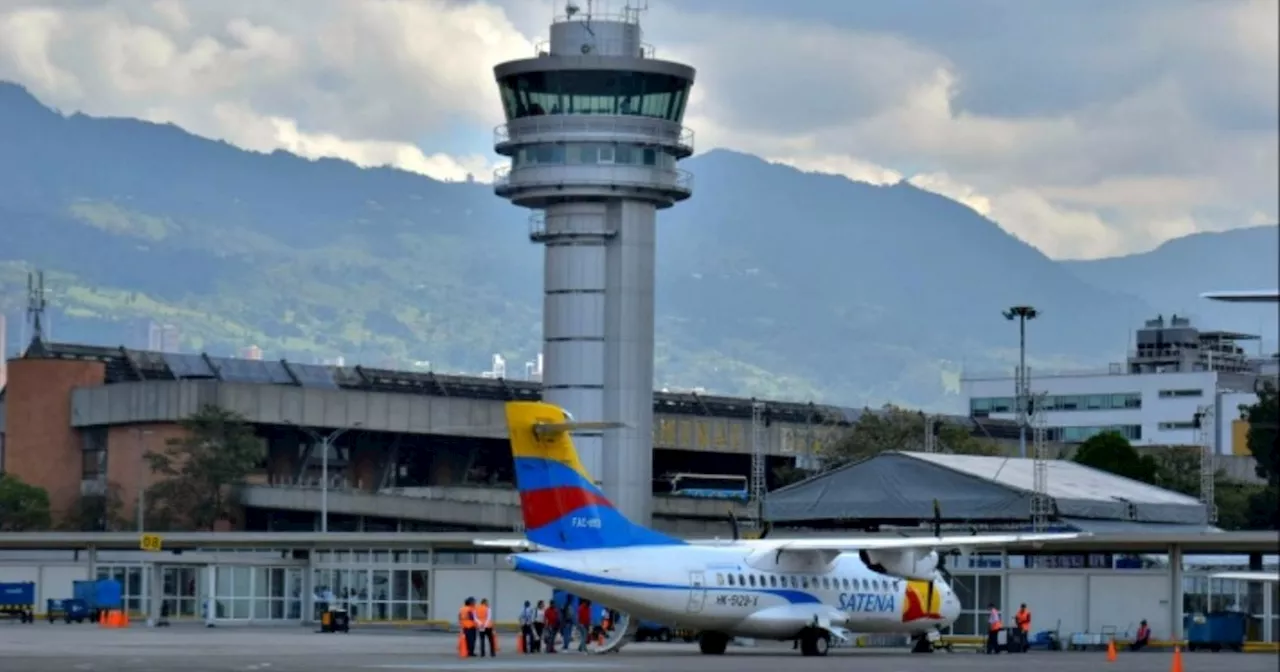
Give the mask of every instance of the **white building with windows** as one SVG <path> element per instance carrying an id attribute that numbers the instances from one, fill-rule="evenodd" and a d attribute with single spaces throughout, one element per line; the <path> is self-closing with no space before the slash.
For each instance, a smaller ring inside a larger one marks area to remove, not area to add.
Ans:
<path id="1" fill-rule="evenodd" d="M 1197 412 L 1212 406 L 1213 435 L 1218 454 L 1239 453 L 1239 406 L 1256 403 L 1255 386 L 1263 369 L 1259 361 L 1248 358 L 1237 342 L 1257 338 L 1246 334 L 1198 331 L 1186 318 L 1175 316 L 1167 321 L 1160 317 L 1149 321 L 1137 331 L 1136 346 L 1124 364 L 1114 364 L 1104 371 L 1031 373 L 1031 394 L 1046 393 L 1044 412 L 1049 441 L 1077 444 L 1102 431 L 1117 430 L 1136 445 L 1198 445 L 1204 440 L 1196 424 Z M 1016 420 L 1015 381 L 1012 373 L 1002 376 L 965 376 L 962 386 L 972 416 Z"/>

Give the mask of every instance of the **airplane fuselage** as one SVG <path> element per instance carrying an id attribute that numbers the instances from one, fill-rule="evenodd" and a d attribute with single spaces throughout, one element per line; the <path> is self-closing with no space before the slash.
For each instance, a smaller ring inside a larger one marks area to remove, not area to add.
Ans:
<path id="1" fill-rule="evenodd" d="M 762 560 L 745 546 L 725 545 L 638 546 L 619 549 L 519 553 L 508 558 L 514 569 L 544 583 L 640 618 L 678 627 L 765 639 L 791 639 L 809 625 L 838 626 L 853 632 L 922 633 L 952 623 L 961 607 L 952 589 L 940 578 L 933 579 L 933 599 L 929 605 L 928 581 L 886 575 L 869 569 L 856 553 L 840 553 L 827 563 L 795 563 L 780 555 L 776 560 Z"/>

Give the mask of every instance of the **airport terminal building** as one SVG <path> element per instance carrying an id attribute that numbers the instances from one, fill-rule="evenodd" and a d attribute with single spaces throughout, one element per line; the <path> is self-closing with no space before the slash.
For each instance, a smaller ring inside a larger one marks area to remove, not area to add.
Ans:
<path id="1" fill-rule="evenodd" d="M 70 597 L 70 581 L 99 576 L 120 578 L 131 611 L 156 614 L 162 602 L 177 616 L 231 623 L 296 624 L 312 620 L 318 595 L 330 591 L 351 607 L 359 622 L 446 622 L 466 596 L 491 597 L 499 621 L 513 621 L 523 601 L 546 598 L 549 588 L 508 570 L 502 554 L 473 544 L 476 538 L 509 537 L 519 528 L 518 496 L 512 487 L 502 403 L 540 396 L 536 383 L 162 353 L 38 342 L 9 365 L 9 380 L 0 403 L 4 470 L 48 490 L 56 513 L 104 487 L 118 486 L 131 518 L 136 494 L 147 484 L 140 455 L 183 433 L 178 422 L 209 403 L 245 414 L 268 449 L 261 475 L 237 494 L 246 514 L 223 532 L 167 533 L 160 552 L 139 551 L 139 533 L 95 531 L 5 534 L 0 537 L 0 581 L 36 581 L 39 600 Z M 1157 638 L 1178 636 L 1183 612 L 1235 607 L 1254 616 L 1250 639 L 1280 640 L 1280 595 L 1273 586 L 1206 579 L 1209 568 L 1271 566 L 1279 549 L 1275 533 L 1220 532 L 1208 526 L 1198 501 L 1064 463 L 1054 463 L 1050 478 L 1054 527 L 1092 532 L 1087 539 L 954 558 L 949 566 L 964 609 L 954 634 L 978 635 L 986 602 L 996 602 L 1007 611 L 1031 603 L 1038 627 L 1077 631 L 1132 633 L 1138 619 L 1149 619 Z M 891 452 L 768 494 L 766 513 L 782 536 L 846 534 L 851 527 L 873 534 L 917 533 L 939 492 L 947 526 L 1018 530 L 1029 525 L 1030 460 Z M 655 471 L 749 472 L 752 435 L 762 436 L 773 466 L 812 456 L 858 418 L 858 411 L 805 404 L 764 402 L 765 415 L 748 399 L 655 393 Z M 653 526 L 692 540 L 729 537 L 725 502 L 656 496 Z M 329 448 L 328 532 L 319 532 L 321 433 L 348 430 Z M 970 423 L 974 432 L 1006 431 L 1011 425 Z"/>
<path id="2" fill-rule="evenodd" d="M 134 521 L 137 502 L 152 478 L 142 456 L 184 433 L 179 423 L 207 404 L 239 412 L 251 422 L 266 448 L 267 459 L 238 497 L 245 514 L 228 529 L 267 531 L 320 531 L 321 479 L 328 473 L 328 531 L 387 531 L 516 530 L 521 526 L 503 407 L 506 401 L 540 399 L 540 386 L 536 382 L 337 366 L 325 366 L 67 344 L 35 342 L 22 357 L 8 361 L 9 383 L 0 393 L 0 469 L 48 490 L 55 518 L 73 509 L 82 496 L 114 489 L 123 503 L 122 517 Z M 746 485 L 757 436 L 772 479 L 775 467 L 814 461 L 828 443 L 842 436 L 864 411 L 809 403 L 762 401 L 748 399 L 659 392 L 654 394 L 654 472 L 734 475 Z M 722 533 L 728 502 L 661 496 L 654 501 L 654 526 L 671 533 L 707 536 Z M 1011 423 L 949 416 L 942 421 L 960 424 L 983 437 L 1012 442 L 1017 436 Z"/>

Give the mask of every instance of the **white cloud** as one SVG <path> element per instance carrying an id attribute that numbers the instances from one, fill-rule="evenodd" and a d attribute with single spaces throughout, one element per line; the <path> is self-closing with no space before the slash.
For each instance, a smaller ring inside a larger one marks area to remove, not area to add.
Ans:
<path id="1" fill-rule="evenodd" d="M 142 2 L 127 0 L 111 3 L 35 1 L 0 9 L 0 78 L 16 80 L 55 108 L 105 115 L 133 116 L 174 123 L 196 133 L 260 151 L 284 149 L 306 156 L 336 156 L 363 165 L 390 165 L 443 179 L 488 178 L 493 163 L 473 148 L 457 156 L 424 152 L 418 142 L 450 129 L 459 120 L 495 124 L 501 116 L 491 72 L 492 62 L 532 54 L 532 44 L 512 27 L 500 10 L 481 4 L 460 4 L 434 0 L 310 1 L 303 3 L 259 3 L 248 0 L 221 0 L 217 3 Z"/>
<path id="2" fill-rule="evenodd" d="M 961 201 L 1053 256 L 1095 256 L 1146 249 L 1173 235 L 1276 219 L 1279 146 L 1277 3 L 1272 0 L 1088 3 L 1040 7 L 975 0 L 977 9 L 916 14 L 889 6 L 814 0 L 802 11 L 764 17 L 773 5 L 738 0 L 717 14 L 704 2 L 666 3 L 645 17 L 648 39 L 658 43 L 660 56 L 694 64 L 699 71 L 686 123 L 696 130 L 699 148 L 730 147 L 801 168 L 879 184 L 903 180 Z M 0 79 L 14 79 L 58 109 L 149 118 L 260 151 L 286 149 L 309 157 L 336 156 L 364 165 L 392 165 L 441 178 L 487 177 L 494 162 L 487 128 L 501 119 L 491 68 L 497 62 L 531 55 L 535 36 L 545 36 L 551 6 L 526 0 L 217 0 L 0 0 Z M 1004 7 L 1020 30 L 995 30 L 985 17 L 991 7 Z"/>

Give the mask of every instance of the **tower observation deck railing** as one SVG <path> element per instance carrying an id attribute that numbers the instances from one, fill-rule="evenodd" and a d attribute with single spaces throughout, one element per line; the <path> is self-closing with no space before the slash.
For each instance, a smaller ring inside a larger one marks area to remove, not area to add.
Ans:
<path id="1" fill-rule="evenodd" d="M 653 180 L 633 180 L 622 177 L 597 178 L 575 175 L 568 178 L 558 171 L 551 176 L 544 179 L 518 177 L 521 187 L 559 187 L 564 185 L 609 187 L 614 186 L 640 188 L 668 187 L 688 193 L 692 192 L 694 180 L 693 173 L 680 169 L 648 172 L 669 179 L 663 183 Z M 495 189 L 509 189 L 513 178 L 524 172 L 536 174 L 549 168 L 559 168 L 563 166 L 544 166 L 536 165 L 513 170 L 509 164 L 496 169 L 493 174 L 493 182 Z M 595 169 L 601 166 L 590 166 Z"/>
<path id="2" fill-rule="evenodd" d="M 596 55 L 611 56 L 626 55 L 625 51 L 628 46 L 635 47 L 636 51 L 632 56 L 639 58 L 652 60 L 656 58 L 656 51 L 653 45 L 648 43 L 611 39 L 592 39 L 587 45 L 590 49 L 580 55 Z M 535 44 L 535 53 L 537 57 L 551 57 L 551 40 L 541 40 Z"/>
<path id="3" fill-rule="evenodd" d="M 496 126 L 493 132 L 494 145 L 500 147 L 513 141 L 512 125 L 516 128 L 517 134 L 522 142 L 546 142 L 537 137 L 543 135 L 577 134 L 588 135 L 599 134 L 608 136 L 609 141 L 623 141 L 629 139 L 621 136 L 634 136 L 638 139 L 645 140 L 655 137 L 670 137 L 681 151 L 690 155 L 694 152 L 695 134 L 693 130 L 662 119 L 617 115 L 550 114 L 536 117 L 526 117 L 516 121 Z"/>

